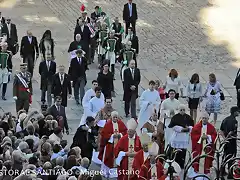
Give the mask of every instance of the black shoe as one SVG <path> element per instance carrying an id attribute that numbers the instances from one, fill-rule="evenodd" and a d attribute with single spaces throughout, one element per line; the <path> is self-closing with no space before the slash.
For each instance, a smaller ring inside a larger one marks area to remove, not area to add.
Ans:
<path id="1" fill-rule="evenodd" d="M 77 99 L 76 104 L 79 105 L 80 105 L 80 103 Z"/>
<path id="2" fill-rule="evenodd" d="M 128 118 L 129 114 L 126 114 L 125 117 Z"/>
<path id="3" fill-rule="evenodd" d="M 4 95 L 3 97 L 2 95 L 2 100 L 5 100 L 3 101 L 7 100 Z"/>

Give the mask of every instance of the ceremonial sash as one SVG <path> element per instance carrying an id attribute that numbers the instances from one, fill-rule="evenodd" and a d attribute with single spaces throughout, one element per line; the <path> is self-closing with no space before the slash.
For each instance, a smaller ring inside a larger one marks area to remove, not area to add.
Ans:
<path id="1" fill-rule="evenodd" d="M 115 124 L 113 121 L 113 126 L 114 134 L 118 134 L 119 133 L 119 129 L 117 121 Z M 114 149 L 115 147 L 116 146 L 118 142 L 118 138 L 114 138 Z"/>
<path id="2" fill-rule="evenodd" d="M 202 151 L 200 155 L 200 156 L 205 154 L 204 149 L 204 148 L 206 145 L 206 140 L 201 141 L 201 137 L 202 137 L 204 133 L 206 136 L 207 132 L 207 128 L 203 128 L 202 126 L 201 135 L 201 136 L 199 140 L 201 145 L 202 142 Z M 206 158 L 201 158 L 199 161 L 199 173 L 204 174 L 205 159 Z"/>
<path id="3" fill-rule="evenodd" d="M 28 84 L 27 83 L 25 80 L 26 79 L 24 79 L 19 75 L 21 74 L 16 74 L 16 75 L 22 84 L 25 88 L 29 88 Z"/>
<path id="4" fill-rule="evenodd" d="M 157 171 L 156 164 L 153 165 L 155 166 L 152 166 L 150 170 L 151 170 L 151 180 L 157 180 Z"/>
<path id="5" fill-rule="evenodd" d="M 129 143 L 128 152 L 133 153 L 134 151 L 134 141 L 136 141 L 132 138 L 129 138 Z M 131 172 L 132 171 L 132 167 L 134 158 L 130 157 L 128 157 L 128 172 Z M 130 174 L 128 177 L 129 180 L 130 176 Z"/>
<path id="6" fill-rule="evenodd" d="M 96 33 L 95 32 L 92 26 L 88 23 L 87 25 L 91 33 L 92 34 Z"/>

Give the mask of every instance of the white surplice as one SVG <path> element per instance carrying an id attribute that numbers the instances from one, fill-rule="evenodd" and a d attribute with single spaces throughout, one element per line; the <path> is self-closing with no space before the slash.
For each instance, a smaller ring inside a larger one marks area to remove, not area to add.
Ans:
<path id="1" fill-rule="evenodd" d="M 170 100 L 172 99 L 168 98 L 166 99 L 162 102 L 160 111 L 161 117 L 164 117 L 165 119 L 165 131 L 164 129 L 165 137 L 164 135 L 165 141 L 165 149 L 169 143 L 169 142 L 171 139 L 173 132 L 172 128 L 168 128 L 169 125 L 171 120 L 170 112 L 172 109 L 175 113 L 176 115 L 176 111 L 177 111 L 180 104 L 180 102 L 176 99 Z"/>
<path id="2" fill-rule="evenodd" d="M 104 99 L 100 98 L 102 97 L 99 98 L 95 96 L 96 97 L 94 97 L 90 100 L 88 104 L 84 109 L 84 113 L 81 119 L 80 126 L 86 123 L 86 118 L 89 116 L 91 116 L 95 118 L 98 112 L 103 108 L 104 108 L 105 104 Z"/>
<path id="3" fill-rule="evenodd" d="M 140 109 L 138 122 L 138 126 L 137 131 L 139 134 L 140 135 L 141 130 L 140 130 L 143 126 L 149 119 L 152 115 L 153 114 L 153 110 L 156 109 L 157 113 L 158 113 L 161 102 L 161 100 L 158 91 L 155 90 L 151 91 L 148 89 L 142 93 L 142 94 L 139 101 Z"/>
<path id="4" fill-rule="evenodd" d="M 89 101 L 94 97 L 95 97 L 96 94 L 94 90 L 92 88 L 88 90 L 87 90 L 83 98 L 82 103 L 83 108 L 88 107 Z M 100 97 L 104 102 L 105 97 L 104 96 L 102 92 Z"/>

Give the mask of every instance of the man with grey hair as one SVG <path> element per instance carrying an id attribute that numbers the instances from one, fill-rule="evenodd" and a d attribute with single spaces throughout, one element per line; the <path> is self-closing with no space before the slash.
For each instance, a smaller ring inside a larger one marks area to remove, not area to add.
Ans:
<path id="1" fill-rule="evenodd" d="M 181 104 L 178 109 L 179 111 L 179 113 L 175 114 L 172 118 L 168 127 L 173 129 L 173 133 L 171 138 L 170 139 L 170 146 L 175 149 L 179 149 L 181 150 L 178 154 L 175 160 L 180 166 L 182 170 L 183 169 L 184 169 L 185 158 L 186 156 L 186 151 L 189 146 L 189 139 L 191 130 L 194 125 L 194 122 L 190 115 L 186 114 L 186 109 L 185 105 Z"/>
<path id="2" fill-rule="evenodd" d="M 72 60 L 74 58 L 78 55 L 76 55 L 76 50 L 84 48 L 83 47 L 83 41 L 81 39 L 81 34 L 77 34 L 75 35 L 75 39 L 72 43 L 71 41 L 68 51 L 69 54 L 70 52 L 70 56 Z"/>

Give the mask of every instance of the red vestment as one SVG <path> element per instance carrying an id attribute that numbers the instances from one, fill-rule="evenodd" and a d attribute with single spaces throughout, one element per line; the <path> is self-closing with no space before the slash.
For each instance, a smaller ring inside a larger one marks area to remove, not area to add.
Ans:
<path id="1" fill-rule="evenodd" d="M 122 160 L 121 161 L 120 166 L 118 166 L 118 180 L 128 180 L 128 176 L 130 175 L 128 171 L 128 156 L 124 156 Z M 115 157 L 118 157 L 118 155 L 120 151 L 127 152 L 129 151 L 129 141 L 128 134 L 127 134 L 121 138 L 115 148 Z M 141 150 L 142 149 L 140 140 L 138 136 L 136 135 L 135 134 L 134 145 L 134 151 L 137 152 Z M 138 179 L 129 178 L 132 180 L 136 180 Z"/>
<path id="2" fill-rule="evenodd" d="M 238 166 L 234 167 L 235 168 L 233 174 L 233 175 L 235 179 L 239 179 L 240 177 L 240 159 L 238 162 Z"/>
<path id="3" fill-rule="evenodd" d="M 192 145 L 193 158 L 199 155 L 201 155 L 202 151 L 203 145 L 199 143 L 198 142 L 201 137 L 202 133 L 201 134 L 202 128 L 202 121 L 201 121 L 195 125 L 192 129 L 191 133 Z M 208 155 L 208 152 L 210 156 L 214 156 L 214 144 L 217 134 L 217 133 L 213 125 L 209 123 L 207 123 L 207 134 L 205 135 L 210 135 L 212 139 L 212 143 L 206 148 L 206 152 Z M 206 174 L 210 173 L 210 168 L 212 167 L 212 163 L 213 159 L 214 158 L 208 157 L 205 158 L 204 167 L 204 174 Z M 196 159 L 196 163 L 193 164 L 193 169 L 194 167 L 195 172 L 199 172 L 199 159 Z"/>
<path id="4" fill-rule="evenodd" d="M 139 171 L 140 173 L 140 169 L 144 162 L 144 152 L 145 151 L 141 150 L 139 151 L 138 151 L 134 158 L 133 165 L 132 167 L 134 172 L 135 172 Z M 137 173 L 132 176 L 135 177 L 136 177 L 137 179 L 138 175 Z"/>
<path id="5" fill-rule="evenodd" d="M 151 175 L 151 168 L 150 159 L 147 159 L 141 167 L 140 169 L 139 178 L 137 179 L 142 180 L 150 180 L 152 178 Z M 158 180 L 160 180 L 160 179 L 164 174 L 163 170 L 164 170 L 163 164 L 158 160 L 156 164 L 157 167 L 156 168 L 157 174 L 156 175 Z"/>
<path id="6" fill-rule="evenodd" d="M 98 158 L 108 167 L 111 168 L 113 168 L 114 164 L 114 158 L 115 160 L 114 153 L 114 144 L 108 142 L 110 138 L 114 133 L 112 120 L 108 120 L 105 125 L 103 129 L 101 131 L 100 149 L 100 150 Z M 127 128 L 124 123 L 120 120 L 117 121 L 118 125 L 118 133 L 121 133 L 123 136 L 126 135 L 127 131 Z M 103 161 L 104 148 L 105 150 L 105 156 Z"/>

